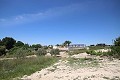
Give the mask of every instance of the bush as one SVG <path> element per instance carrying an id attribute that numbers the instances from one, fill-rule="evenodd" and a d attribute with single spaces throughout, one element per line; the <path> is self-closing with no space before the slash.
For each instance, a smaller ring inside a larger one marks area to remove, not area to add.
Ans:
<path id="1" fill-rule="evenodd" d="M 16 52 L 19 48 L 20 47 L 15 47 L 13 48 L 8 51 L 8 55 L 12 55 L 16 53 Z"/>
<path id="2" fill-rule="evenodd" d="M 109 52 L 104 52 L 103 51 L 102 56 L 113 56 L 113 54 L 110 50 Z"/>
<path id="3" fill-rule="evenodd" d="M 78 54 L 86 52 L 86 49 L 75 49 L 77 50 L 70 51 L 69 54 L 70 55 Z"/>
<path id="4" fill-rule="evenodd" d="M 0 46 L 0 56 L 4 54 L 5 55 L 6 55 L 5 48 L 4 46 Z"/>
<path id="5" fill-rule="evenodd" d="M 60 50 L 58 49 L 52 49 L 50 52 L 51 55 L 56 55 L 54 56 L 59 55 Z"/>
<path id="6" fill-rule="evenodd" d="M 19 48 L 21 47 L 15 47 L 11 49 L 8 51 L 6 58 L 7 57 L 15 57 L 19 58 L 22 57 L 20 58 L 30 55 L 34 55 L 34 53 L 33 53 L 31 48 L 27 48 L 23 47 Z"/>
<path id="7" fill-rule="evenodd" d="M 14 45 L 16 42 L 16 40 L 10 37 L 6 37 L 2 39 L 2 43 L 5 45 L 6 49 L 10 50 L 10 49 L 14 47 Z"/>
<path id="8" fill-rule="evenodd" d="M 96 55 L 96 52 L 93 50 L 90 50 L 86 51 L 87 54 Z"/>
<path id="9" fill-rule="evenodd" d="M 18 48 L 20 49 L 17 49 L 16 53 L 14 54 L 16 58 L 25 58 L 26 54 L 28 51 L 22 48 Z"/>
<path id="10" fill-rule="evenodd" d="M 86 52 L 86 53 L 92 55 L 101 56 L 105 53 L 101 52 L 96 52 L 93 50 L 89 50 L 87 51 Z"/>
<path id="11" fill-rule="evenodd" d="M 86 51 L 87 54 L 99 56 L 113 56 L 113 53 L 111 51 L 105 52 L 96 52 L 92 50 L 90 50 Z"/>
<path id="12" fill-rule="evenodd" d="M 46 55 L 47 53 L 48 52 L 44 49 L 42 48 L 38 50 L 36 54 L 39 56 Z"/>
<path id="13" fill-rule="evenodd" d="M 113 57 L 120 58 L 120 37 L 118 37 L 118 39 L 117 37 L 115 41 L 114 39 L 114 44 L 111 48 L 111 50 Z"/>
<path id="14" fill-rule="evenodd" d="M 117 58 L 120 57 L 120 46 L 113 46 L 111 47 L 111 51 L 113 54 L 112 55 Z"/>
<path id="15" fill-rule="evenodd" d="M 102 46 L 91 46 L 90 45 L 89 50 L 95 50 L 108 48 L 110 47 L 104 46 L 106 47 Z"/>

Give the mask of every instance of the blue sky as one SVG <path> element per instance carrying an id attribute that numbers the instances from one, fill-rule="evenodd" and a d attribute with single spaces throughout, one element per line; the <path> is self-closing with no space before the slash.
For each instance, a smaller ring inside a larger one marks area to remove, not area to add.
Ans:
<path id="1" fill-rule="evenodd" d="M 0 0 L 0 39 L 7 36 L 12 37 L 17 40 L 20 40 L 26 43 L 33 44 L 39 43 L 43 45 L 53 44 L 54 45 L 58 43 L 59 44 L 63 43 L 66 40 L 70 40 L 74 44 L 79 43 L 83 43 L 88 45 L 93 44 L 101 43 L 112 44 L 112 39 L 114 39 L 120 36 L 120 0 Z"/>

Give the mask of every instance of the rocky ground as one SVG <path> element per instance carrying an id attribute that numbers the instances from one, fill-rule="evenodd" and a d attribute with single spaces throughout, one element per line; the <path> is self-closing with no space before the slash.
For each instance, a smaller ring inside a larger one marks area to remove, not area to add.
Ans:
<path id="1" fill-rule="evenodd" d="M 64 58 L 60 60 L 55 64 L 54 65 L 36 72 L 32 74 L 29 76 L 26 75 L 21 78 L 23 80 L 120 80 L 120 60 L 116 59 L 111 60 L 106 57 L 104 57 L 104 58 L 87 55 L 86 53 L 81 53 L 83 54 L 74 55 L 70 57 L 67 56 L 67 58 Z M 65 57 L 65 55 L 63 56 Z"/>

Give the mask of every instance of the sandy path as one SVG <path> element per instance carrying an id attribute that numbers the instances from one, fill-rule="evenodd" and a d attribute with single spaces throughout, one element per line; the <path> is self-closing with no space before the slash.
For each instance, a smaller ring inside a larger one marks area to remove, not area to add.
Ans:
<path id="1" fill-rule="evenodd" d="M 67 60 L 59 60 L 59 62 L 55 64 L 54 65 L 44 69 L 40 71 L 38 71 L 29 76 L 26 75 L 21 79 L 26 80 L 109 80 L 111 79 L 116 80 L 120 80 L 120 60 L 115 59 L 111 61 L 105 58 L 104 59 L 99 61 L 99 66 L 97 67 L 81 67 L 75 68 L 68 65 L 67 66 L 68 62 Z"/>

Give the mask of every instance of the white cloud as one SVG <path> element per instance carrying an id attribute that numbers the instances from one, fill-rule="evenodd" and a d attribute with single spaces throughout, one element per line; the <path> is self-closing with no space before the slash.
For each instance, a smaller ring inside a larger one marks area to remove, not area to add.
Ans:
<path id="1" fill-rule="evenodd" d="M 9 26 L 23 23 L 32 22 L 38 20 L 40 20 L 52 18 L 56 16 L 67 14 L 78 10 L 81 10 L 86 7 L 85 6 L 82 2 L 82 4 L 78 3 L 77 4 L 73 4 L 68 6 L 61 7 L 57 7 L 55 8 L 49 9 L 43 12 L 41 12 L 30 14 L 24 14 L 12 17 L 13 18 L 1 19 L 0 20 L 0 26 Z"/>
<path id="2" fill-rule="evenodd" d="M 18 16 L 14 19 L 16 20 L 20 20 L 25 18 L 22 16 Z"/>

